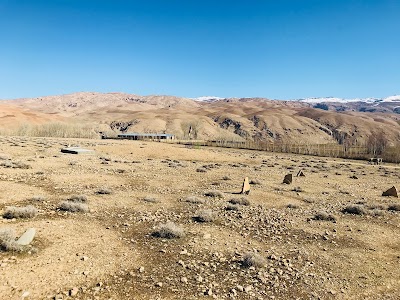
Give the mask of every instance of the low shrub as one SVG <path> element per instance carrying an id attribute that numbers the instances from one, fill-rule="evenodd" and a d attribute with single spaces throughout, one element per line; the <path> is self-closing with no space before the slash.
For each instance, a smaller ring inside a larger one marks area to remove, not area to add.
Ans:
<path id="1" fill-rule="evenodd" d="M 195 196 L 188 196 L 184 201 L 189 203 L 198 204 L 202 204 L 206 201 L 205 200 Z"/>
<path id="2" fill-rule="evenodd" d="M 112 194 L 112 191 L 108 188 L 101 188 L 95 193 L 103 195 L 109 194 Z"/>
<path id="3" fill-rule="evenodd" d="M 196 213 L 198 214 L 194 217 L 194 219 L 195 221 L 200 222 L 212 222 L 215 220 L 215 216 L 212 210 L 210 209 L 204 209 L 206 210 L 202 210 Z"/>
<path id="4" fill-rule="evenodd" d="M 160 201 L 156 198 L 152 196 L 147 196 L 143 198 L 143 201 L 151 203 L 156 203 Z"/>
<path id="5" fill-rule="evenodd" d="M 47 200 L 46 199 L 44 196 L 40 195 L 35 195 L 33 196 L 28 200 L 40 202 Z"/>
<path id="6" fill-rule="evenodd" d="M 332 215 L 325 212 L 319 212 L 314 215 L 313 220 L 327 221 L 336 222 L 336 218 Z"/>
<path id="7" fill-rule="evenodd" d="M 58 209 L 62 211 L 73 212 L 84 212 L 84 213 L 89 211 L 89 209 L 87 205 L 83 203 L 77 202 L 68 201 L 64 201 L 59 204 Z"/>
<path id="8" fill-rule="evenodd" d="M 236 205 L 241 205 L 248 206 L 250 205 L 250 201 L 246 198 L 244 197 L 240 197 L 242 198 L 233 198 L 229 200 L 229 203 Z"/>
<path id="9" fill-rule="evenodd" d="M 152 234 L 152 236 L 162 238 L 172 239 L 175 238 L 181 238 L 185 236 L 183 228 L 172 222 L 168 222 L 164 224 L 160 224 Z"/>
<path id="10" fill-rule="evenodd" d="M 287 205 L 287 208 L 294 209 L 300 208 L 299 207 L 299 205 L 290 203 L 290 204 Z"/>
<path id="11" fill-rule="evenodd" d="M 229 204 L 225 207 L 225 210 L 230 211 L 238 211 L 240 210 L 240 206 L 239 205 Z"/>
<path id="12" fill-rule="evenodd" d="M 7 219 L 20 218 L 32 218 L 36 216 L 38 212 L 36 208 L 31 205 L 29 205 L 25 207 L 17 207 L 13 206 L 7 207 L 4 213 L 3 212 L 3 217 Z"/>
<path id="13" fill-rule="evenodd" d="M 388 210 L 391 211 L 400 211 L 400 204 L 392 204 L 388 206 Z"/>
<path id="14" fill-rule="evenodd" d="M 72 202 L 86 203 L 88 200 L 88 199 L 86 195 L 74 195 L 70 197 L 66 200 Z"/>
<path id="15" fill-rule="evenodd" d="M 218 191 L 208 191 L 203 194 L 208 197 L 219 198 L 221 199 L 225 197 L 224 196 L 222 192 Z"/>
<path id="16" fill-rule="evenodd" d="M 251 179 L 249 182 L 249 184 L 256 185 L 261 185 L 262 183 L 260 180 L 256 179 Z"/>
<path id="17" fill-rule="evenodd" d="M 360 205 L 350 205 L 346 207 L 341 211 L 344 213 L 350 214 L 363 215 L 367 214 L 367 210 L 362 206 Z"/>
<path id="18" fill-rule="evenodd" d="M 0 249 L 1 251 L 20 252 L 24 251 L 26 248 L 26 246 L 23 246 L 16 243 L 16 237 L 15 232 L 11 229 L 5 228 L 7 229 L 1 229 L 0 232 Z"/>
<path id="19" fill-rule="evenodd" d="M 250 253 L 246 253 L 243 257 L 242 264 L 242 266 L 246 268 L 253 267 L 263 267 L 265 264 L 265 259 L 260 255 L 256 253 L 248 252 Z"/>

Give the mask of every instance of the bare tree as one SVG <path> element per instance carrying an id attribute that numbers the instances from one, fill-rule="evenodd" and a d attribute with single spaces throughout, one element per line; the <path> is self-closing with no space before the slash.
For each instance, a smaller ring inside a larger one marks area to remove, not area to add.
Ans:
<path id="1" fill-rule="evenodd" d="M 185 139 L 197 139 L 198 137 L 199 131 L 201 127 L 201 123 L 200 120 L 193 120 L 195 121 L 190 121 L 184 122 L 181 124 L 182 132 L 183 130 L 183 135 Z"/>
<path id="2" fill-rule="evenodd" d="M 368 153 L 373 155 L 374 156 L 382 155 L 388 145 L 388 141 L 383 132 L 377 133 L 374 132 L 368 137 L 366 147 L 368 149 Z"/>

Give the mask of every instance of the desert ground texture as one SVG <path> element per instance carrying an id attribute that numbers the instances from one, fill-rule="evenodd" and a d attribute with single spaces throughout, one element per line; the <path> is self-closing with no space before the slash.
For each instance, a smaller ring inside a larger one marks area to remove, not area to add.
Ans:
<path id="1" fill-rule="evenodd" d="M 400 198 L 382 196 L 382 192 L 393 186 L 400 188 L 400 166 L 395 164 L 371 165 L 364 161 L 358 161 L 233 149 L 197 147 L 144 141 L 100 140 L 14 137 L 0 137 L 0 230 L 14 230 L 17 238 L 29 228 L 36 228 L 36 235 L 30 246 L 22 251 L 0 251 L 0 299 L 255 299 L 400 299 Z M 6 217 L 6 212 L 12 207 L 22 208 L 30 205 L 37 209 L 35 216 L 20 218 Z M 61 154 L 60 149 L 72 145 L 94 150 L 92 155 Z M 239 195 L 244 177 L 249 177 L 251 189 L 249 195 Z M 63 200 L 82 209 L 75 212 L 62 206 Z M 283 176 L 293 173 L 293 183 L 282 184 Z M 295 176 L 301 169 L 305 176 Z"/>

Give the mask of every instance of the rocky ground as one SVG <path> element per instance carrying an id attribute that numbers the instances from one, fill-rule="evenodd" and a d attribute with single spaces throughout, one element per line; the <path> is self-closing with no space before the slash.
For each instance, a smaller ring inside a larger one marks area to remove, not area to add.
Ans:
<path id="1" fill-rule="evenodd" d="M 382 192 L 394 185 L 400 187 L 400 166 L 390 164 L 377 166 L 358 161 L 218 148 L 190 148 L 180 145 L 135 141 L 97 140 L 76 140 L 0 137 L 0 214 L 0 230 L 12 229 L 18 237 L 28 228 L 35 227 L 37 232 L 31 245 L 19 251 L 6 251 L 4 244 L 0 253 L 0 299 L 150 299 L 398 299 L 400 292 L 400 199 L 393 197 L 382 197 Z M 22 208 L 30 205 L 37 209 L 37 214 L 23 218 L 6 218 L 10 206 Z M 74 144 L 95 151 L 93 155 L 62 154 L 60 148 Z M 250 178 L 251 191 L 248 196 L 238 195 L 245 176 Z M 159 226 L 172 221 L 175 227 L 165 229 L 176 236 L 164 235 Z M 289 173 L 294 175 L 292 184 L 282 184 L 283 176 Z M 305 177 L 295 177 L 299 170 L 303 170 Z"/>

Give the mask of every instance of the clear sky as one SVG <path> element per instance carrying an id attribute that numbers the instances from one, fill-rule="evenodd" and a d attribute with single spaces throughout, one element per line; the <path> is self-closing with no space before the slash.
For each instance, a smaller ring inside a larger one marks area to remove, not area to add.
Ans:
<path id="1" fill-rule="evenodd" d="M 162 94 L 189 97 L 207 96 L 234 97 L 267 97 L 273 99 L 287 99 L 328 96 L 345 97 L 383 97 L 400 93 L 400 0 L 263 0 L 231 1 L 219 0 L 145 0 L 139 1 L 107 0 L 0 0 L 0 99 L 64 94 L 81 91 L 114 92 L 118 91 L 143 95 Z"/>

